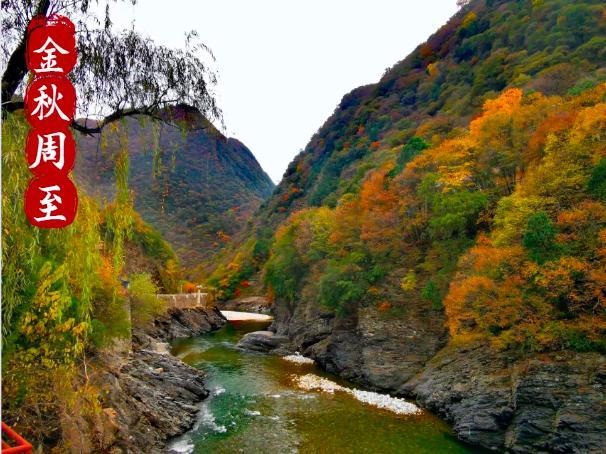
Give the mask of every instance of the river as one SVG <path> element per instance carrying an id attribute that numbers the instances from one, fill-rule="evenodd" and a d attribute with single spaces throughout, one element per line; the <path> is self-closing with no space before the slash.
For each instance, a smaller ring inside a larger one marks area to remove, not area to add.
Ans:
<path id="1" fill-rule="evenodd" d="M 354 392 L 356 387 L 323 372 L 313 364 L 299 364 L 274 356 L 241 351 L 236 348 L 237 341 L 248 332 L 265 329 L 269 322 L 231 321 L 219 330 L 199 337 L 174 341 L 172 345 L 172 353 L 187 363 L 208 372 L 207 385 L 212 395 L 202 403 L 198 420 L 194 429 L 172 443 L 171 452 L 194 453 L 463 453 L 475 452 L 458 442 L 452 435 L 448 425 L 434 416 L 402 400 L 374 393 Z M 310 388 L 319 386 L 334 392 Z"/>

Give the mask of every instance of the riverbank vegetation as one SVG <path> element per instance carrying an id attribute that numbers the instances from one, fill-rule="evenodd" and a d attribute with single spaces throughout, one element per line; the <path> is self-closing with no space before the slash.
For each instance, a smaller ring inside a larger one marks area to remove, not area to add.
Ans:
<path id="1" fill-rule="evenodd" d="M 115 203 L 102 207 L 80 190 L 77 219 L 66 229 L 46 230 L 29 225 L 22 208 L 23 194 L 31 177 L 23 153 L 28 127 L 22 113 L 8 114 L 2 125 L 2 203 L 3 223 L 2 274 L 3 278 L 2 319 L 3 352 L 2 357 L 3 418 L 32 440 L 51 446 L 77 443 L 82 433 L 95 434 L 101 417 L 101 388 L 92 384 L 94 358 L 99 350 L 112 348 L 120 339 L 130 343 L 131 320 L 136 327 L 164 309 L 153 294 L 159 286 L 174 292 L 169 277 L 178 285 L 180 277 L 171 248 L 134 213 L 127 184 L 128 156 L 124 153 L 116 165 L 117 197 Z M 147 258 L 149 266 L 147 273 L 130 273 L 126 249 L 138 251 Z M 156 283 L 152 282 L 152 272 L 160 276 Z"/>

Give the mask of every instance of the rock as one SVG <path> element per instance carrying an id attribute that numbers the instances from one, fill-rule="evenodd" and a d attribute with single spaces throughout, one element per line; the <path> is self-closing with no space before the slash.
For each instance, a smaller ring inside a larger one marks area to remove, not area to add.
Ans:
<path id="1" fill-rule="evenodd" d="M 313 358 L 321 368 L 369 388 L 399 396 L 416 398 L 419 404 L 452 423 L 455 434 L 463 441 L 493 450 L 524 453 L 557 452 L 600 453 L 606 451 L 606 357 L 597 353 L 574 353 L 568 352 L 523 358 L 507 352 L 496 352 L 485 343 L 457 347 L 447 346 L 444 315 L 413 301 L 406 305 L 405 313 L 390 317 L 373 307 L 363 307 L 346 317 L 337 317 L 317 302 L 302 300 L 293 306 L 277 301 L 273 307 L 274 321 L 269 329 L 289 340 L 273 352 L 299 351 L 305 356 Z"/>
<path id="2" fill-rule="evenodd" d="M 133 339 L 135 346 L 147 345 L 157 341 L 168 341 L 179 338 L 183 338 L 194 337 L 206 332 L 217 329 L 225 323 L 226 319 L 216 307 L 210 308 L 195 307 L 191 308 L 172 308 L 168 310 L 166 314 L 159 317 L 154 320 L 153 325 L 143 330 L 138 330 L 133 333 Z"/>
<path id="3" fill-rule="evenodd" d="M 208 396 L 208 392 L 204 385 L 204 373 L 185 364 L 175 357 L 144 350 L 140 350 L 131 354 L 122 365 L 103 374 L 104 389 L 107 393 L 107 399 L 113 410 L 113 419 L 119 428 L 115 445 L 121 447 L 127 452 L 139 452 L 158 453 L 163 452 L 167 440 L 186 431 L 194 424 L 198 408 L 196 404 Z M 165 372 L 158 373 L 159 369 Z"/>
<path id="4" fill-rule="evenodd" d="M 446 348 L 433 358 L 421 373 L 402 387 L 399 393 L 417 398 L 419 404 L 432 410 L 451 422 L 456 435 L 464 441 L 494 450 L 524 453 L 549 452 L 573 452 L 594 453 L 603 452 L 606 442 L 606 407 L 604 403 L 606 387 L 606 357 L 596 353 L 557 355 L 545 355 L 528 359 L 518 358 L 506 352 L 496 352 L 485 345 L 477 344 L 466 348 Z"/>
<path id="5" fill-rule="evenodd" d="M 239 342 L 236 347 L 247 350 L 251 350 L 261 352 L 269 352 L 278 348 L 289 340 L 286 336 L 277 335 L 271 331 L 257 331 L 255 332 L 247 333 Z"/>
<path id="6" fill-rule="evenodd" d="M 374 307 L 361 308 L 347 318 L 336 318 L 333 312 L 312 301 L 301 301 L 291 310 L 288 305 L 278 303 L 274 305 L 274 321 L 269 329 L 289 338 L 289 349 L 313 358 L 324 369 L 372 389 L 388 392 L 394 392 L 417 373 L 423 366 L 446 342 L 446 333 L 444 327 L 444 316 L 440 312 L 431 310 L 411 302 L 402 316 L 395 318 L 381 313 Z"/>
<path id="7" fill-rule="evenodd" d="M 216 309 L 173 309 L 155 321 L 149 329 L 136 332 L 133 336 L 133 350 L 126 356 L 107 353 L 100 358 L 98 385 L 105 391 L 104 413 L 114 429 L 113 442 L 107 448 L 107 452 L 148 453 L 163 453 L 169 440 L 184 433 L 194 425 L 199 408 L 198 404 L 209 395 L 204 383 L 205 374 L 201 371 L 191 367 L 169 353 L 165 341 L 178 337 L 198 335 L 221 326 L 226 321 Z"/>
<path id="8" fill-rule="evenodd" d="M 266 297 L 260 296 L 251 296 L 218 303 L 218 305 L 221 310 L 225 310 L 249 312 L 253 312 L 266 314 L 270 312 L 271 303 Z"/>

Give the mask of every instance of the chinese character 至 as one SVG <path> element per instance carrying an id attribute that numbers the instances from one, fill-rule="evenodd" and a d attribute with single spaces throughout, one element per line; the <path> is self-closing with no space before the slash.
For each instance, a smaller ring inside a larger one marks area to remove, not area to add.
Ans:
<path id="1" fill-rule="evenodd" d="M 67 176 L 59 174 L 42 175 L 31 180 L 25 192 L 25 212 L 28 219 L 32 225 L 43 228 L 57 228 L 64 227 L 72 223 L 76 215 L 78 202 L 77 191 L 73 183 Z"/>
<path id="2" fill-rule="evenodd" d="M 45 192 L 44 199 L 40 200 L 40 204 L 43 207 L 38 209 L 45 215 L 42 217 L 35 217 L 34 219 L 38 222 L 42 222 L 54 220 L 58 220 L 65 221 L 66 217 L 62 215 L 52 215 L 53 212 L 59 209 L 55 203 L 62 204 L 62 200 L 60 196 L 52 193 L 60 191 L 60 188 L 57 184 L 52 186 L 44 187 L 39 187 L 40 191 Z"/>

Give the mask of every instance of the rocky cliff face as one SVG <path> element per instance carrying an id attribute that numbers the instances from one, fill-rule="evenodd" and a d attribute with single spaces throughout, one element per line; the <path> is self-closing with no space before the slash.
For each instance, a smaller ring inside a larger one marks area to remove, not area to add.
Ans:
<path id="1" fill-rule="evenodd" d="M 277 304 L 274 309 L 276 318 L 271 328 L 279 335 L 289 336 L 288 347 L 281 346 L 280 350 L 299 351 L 315 360 L 325 369 L 370 388 L 415 399 L 422 406 L 436 413 L 453 424 L 454 433 L 463 441 L 493 450 L 523 453 L 552 452 L 599 453 L 606 447 L 606 357 L 596 353 L 570 353 L 548 354 L 522 359 L 510 353 L 497 352 L 482 344 L 461 347 L 445 346 L 446 338 L 441 315 L 411 310 L 410 314 L 393 319 L 385 318 L 374 308 L 363 308 L 347 319 L 339 320 L 312 302 L 301 302 L 292 310 L 285 305 Z"/>
<path id="2" fill-rule="evenodd" d="M 174 338 L 195 336 L 219 327 L 226 321 L 216 309 L 172 309 L 155 321 L 153 326 L 147 330 L 134 333 L 133 351 L 126 355 L 106 355 L 102 360 L 103 364 L 99 378 L 99 386 L 106 391 L 103 411 L 110 424 L 106 424 L 107 452 L 150 453 L 162 453 L 168 440 L 183 433 L 192 427 L 199 409 L 197 404 L 209 395 L 204 383 L 205 373 L 187 365 L 177 358 L 170 355 L 165 342 Z"/>
<path id="3" fill-rule="evenodd" d="M 140 346 L 144 346 L 154 342 L 166 342 L 174 339 L 181 338 L 193 337 L 219 328 L 227 321 L 218 309 L 213 307 L 208 309 L 202 308 L 169 309 L 166 314 L 155 319 L 152 326 L 144 330 L 133 333 L 135 344 Z"/>
<path id="4" fill-rule="evenodd" d="M 386 391 L 396 391 L 409 379 L 444 345 L 446 338 L 443 315 L 441 313 L 412 305 L 407 308 L 407 313 L 397 318 L 388 316 L 382 313 L 375 307 L 358 308 L 356 313 L 344 318 L 336 318 L 333 312 L 323 308 L 316 302 L 303 302 L 296 305 L 292 314 L 287 306 L 277 304 L 275 308 L 276 319 L 272 327 L 280 335 L 288 336 L 298 351 L 307 356 L 311 356 L 326 370 L 369 387 Z"/>
<path id="5" fill-rule="evenodd" d="M 496 450 L 523 453 L 556 452 L 600 453 L 606 446 L 606 357 L 596 353 L 570 353 L 548 354 L 520 360 L 505 353 L 496 353 L 483 345 L 474 345 L 463 348 L 448 348 L 443 350 L 426 365 L 417 376 L 404 385 L 399 393 L 416 397 L 418 402 L 453 423 L 455 433 L 462 440 Z"/>

